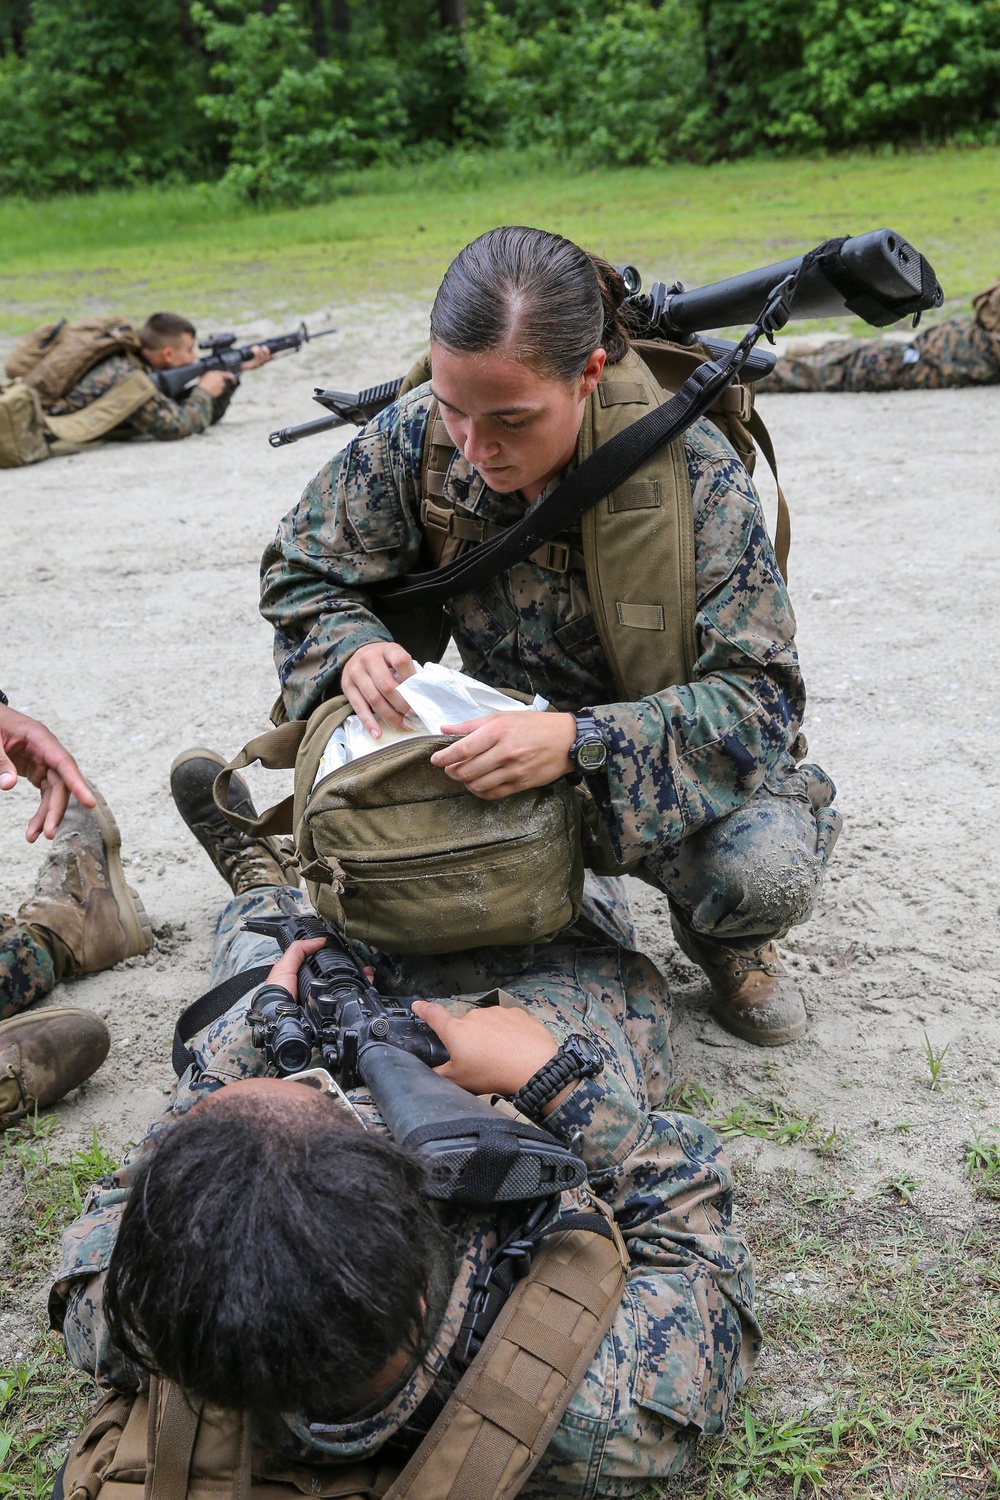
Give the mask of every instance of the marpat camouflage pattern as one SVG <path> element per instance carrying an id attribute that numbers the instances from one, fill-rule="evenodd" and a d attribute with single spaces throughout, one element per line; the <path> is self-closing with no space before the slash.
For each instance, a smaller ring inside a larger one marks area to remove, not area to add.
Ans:
<path id="1" fill-rule="evenodd" d="M 203 388 L 196 387 L 180 402 L 159 394 L 147 401 L 108 435 L 115 439 L 146 435 L 158 440 L 175 440 L 203 432 L 223 417 L 236 388 L 235 382 L 228 382 L 222 396 L 214 398 Z M 63 397 L 47 409 L 52 416 L 67 415 L 90 405 L 114 386 L 123 382 L 137 369 L 146 370 L 146 366 L 136 356 L 117 352 L 98 363 Z"/>
<path id="2" fill-rule="evenodd" d="M 607 775 L 589 781 L 620 864 L 643 860 L 646 873 L 667 892 L 697 930 L 727 941 L 776 938 L 810 914 L 840 822 L 831 781 L 816 767 L 795 765 L 805 748 L 799 733 L 806 699 L 794 643 L 794 617 L 751 478 L 717 428 L 703 419 L 685 435 L 696 531 L 697 659 L 690 684 L 666 688 L 637 702 L 621 702 L 595 626 L 584 569 L 571 560 L 582 547 L 579 531 L 560 538 L 571 546 L 570 565 L 561 573 L 527 560 L 482 587 L 447 602 L 449 621 L 466 673 L 500 688 L 542 694 L 557 710 L 592 713 L 609 748 Z M 393 637 L 372 606 L 371 587 L 419 567 L 421 459 L 431 397 L 425 384 L 390 406 L 321 469 L 283 523 L 262 561 L 262 612 L 275 627 L 275 659 L 288 715 L 300 719 L 337 691 L 342 665 L 359 646 Z M 472 466 L 455 452 L 444 489 L 461 513 L 507 527 L 524 512 L 523 500 L 491 491 Z M 722 862 L 724 893 L 715 899 L 708 888 L 718 884 Z"/>
<path id="3" fill-rule="evenodd" d="M 525 1005 L 561 1039 L 581 1030 L 601 1049 L 606 1068 L 595 1080 L 581 1080 L 545 1124 L 565 1141 L 581 1130 L 591 1189 L 611 1205 L 628 1244 L 632 1266 L 621 1307 L 523 1494 L 533 1500 L 548 1496 L 632 1495 L 683 1465 L 701 1435 L 717 1433 L 756 1359 L 760 1341 L 749 1250 L 731 1225 L 732 1175 L 718 1138 L 708 1126 L 664 1108 L 669 1076 L 669 997 L 663 977 L 643 955 L 595 936 L 610 927 L 627 940 L 631 921 L 615 883 L 589 880 L 581 927 L 537 950 L 508 951 L 483 949 L 467 956 L 485 988 L 504 987 L 504 1002 Z M 198 1060 L 180 1080 L 166 1115 L 117 1172 L 93 1188 L 81 1218 L 64 1234 L 62 1263 L 50 1298 L 50 1313 L 74 1364 L 125 1391 L 136 1389 L 142 1373 L 127 1367 L 110 1344 L 102 1310 L 102 1285 L 135 1164 L 163 1130 L 209 1092 L 265 1071 L 244 1019 L 251 993 L 191 1044 Z M 288 1459 L 325 1464 L 373 1455 L 392 1438 L 393 1453 L 413 1451 L 428 1423 L 420 1403 L 433 1391 L 446 1394 L 458 1377 L 447 1365 L 477 1270 L 497 1242 L 493 1215 L 465 1213 L 459 1221 L 461 1263 L 431 1351 L 382 1412 L 333 1427 L 290 1420 Z M 245 919 L 277 912 L 274 889 L 262 887 L 228 903 L 217 924 L 212 984 L 278 958 L 273 940 L 242 930 Z M 377 984 L 387 993 L 451 996 L 465 957 L 392 959 L 358 948 L 358 960 L 374 962 Z M 385 1129 L 366 1091 L 354 1090 L 353 1101 L 369 1126 Z M 568 1210 L 584 1201 L 579 1192 L 563 1196 Z M 474 997 L 444 1001 L 459 1011 Z"/>
<path id="4" fill-rule="evenodd" d="M 58 979 L 52 955 L 32 931 L 18 924 L 14 918 L 0 915 L 0 1021 L 8 1019 L 52 992 Z"/>
<path id="5" fill-rule="evenodd" d="M 760 387 L 764 392 L 880 392 L 898 390 L 954 388 L 1000 383 L 1000 333 L 988 331 L 970 316 L 956 316 L 916 334 L 909 342 L 880 338 L 835 340 L 810 353 L 783 355 Z"/>

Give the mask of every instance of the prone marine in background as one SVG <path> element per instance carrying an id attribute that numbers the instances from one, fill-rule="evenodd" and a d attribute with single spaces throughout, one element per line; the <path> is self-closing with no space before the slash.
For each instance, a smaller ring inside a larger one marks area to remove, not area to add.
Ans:
<path id="1" fill-rule="evenodd" d="M 238 370 L 205 369 L 177 399 L 163 391 L 156 374 L 195 365 L 198 360 L 195 325 L 175 313 L 157 312 L 137 330 L 127 320 L 109 317 L 73 323 L 61 322 L 34 330 L 16 344 L 5 364 L 10 384 L 0 394 L 0 467 L 16 467 L 102 440 L 147 436 L 164 442 L 202 433 L 223 417 L 238 383 Z M 272 357 L 264 344 L 254 345 L 238 369 L 254 369 Z"/>
<path id="2" fill-rule="evenodd" d="M 819 348 L 794 340 L 760 385 L 765 392 L 882 392 L 892 390 L 956 388 L 1000 383 L 1000 280 L 973 298 L 973 315 L 958 315 L 929 328 L 905 342 L 894 338 L 844 338 L 829 341 Z"/>

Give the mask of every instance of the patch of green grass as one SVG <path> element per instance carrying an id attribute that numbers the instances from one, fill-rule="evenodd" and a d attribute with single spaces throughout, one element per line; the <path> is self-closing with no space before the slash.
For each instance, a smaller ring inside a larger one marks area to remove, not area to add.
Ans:
<path id="1" fill-rule="evenodd" d="M 455 155 L 419 168 L 377 169 L 343 178 L 328 202 L 267 212 L 226 201 L 219 189 L 202 185 L 0 203 L 0 329 L 18 333 L 47 318 L 115 308 L 140 316 L 159 307 L 175 307 L 200 321 L 301 315 L 319 307 L 394 294 L 428 299 L 453 254 L 474 235 L 500 222 L 529 222 L 556 229 L 615 260 L 635 261 L 646 279 L 681 277 L 689 286 L 795 254 L 830 236 L 882 226 L 896 227 L 932 259 L 953 311 L 996 275 L 1000 259 L 1000 210 L 995 189 L 1000 147 L 794 160 L 766 159 L 717 164 L 585 171 L 511 154 Z"/>
<path id="2" fill-rule="evenodd" d="M 651 1494 L 666 1500 L 781 1500 L 801 1494 L 856 1500 L 994 1500 L 1000 1492 L 1000 1406 L 995 1399 L 1000 1368 L 1000 1237 L 993 1208 L 980 1226 L 960 1239 L 905 1204 L 844 1199 L 834 1203 L 785 1174 L 772 1184 L 755 1175 L 749 1213 L 768 1351 L 760 1373 L 742 1394 L 725 1438 L 704 1445 L 691 1469 Z M 799 1294 L 785 1278 L 801 1244 L 808 1244 L 807 1276 L 798 1278 Z"/>
<path id="3" fill-rule="evenodd" d="M 5 1279 L 0 1308 L 21 1307 L 26 1292 L 50 1273 L 57 1258 L 60 1232 L 79 1213 L 88 1188 L 115 1168 L 116 1162 L 100 1145 L 95 1131 L 90 1146 L 61 1160 L 53 1154 L 52 1139 L 58 1130 L 58 1116 L 48 1115 L 30 1119 L 5 1135 L 2 1169 L 14 1172 L 20 1180 L 24 1199 L 10 1220 Z M 35 1346 L 27 1358 L 0 1372 L 0 1496 L 20 1500 L 46 1500 L 70 1437 L 79 1430 L 95 1394 L 92 1382 L 68 1364 L 59 1339 L 39 1326 Z"/>
<path id="4" fill-rule="evenodd" d="M 1000 1200 L 1000 1127 L 990 1126 L 982 1131 L 974 1130 L 972 1140 L 965 1143 L 966 1149 L 965 1166 L 966 1176 L 970 1179 L 977 1195 Z"/>
<path id="5" fill-rule="evenodd" d="M 940 1078 L 946 1056 L 950 1044 L 946 1044 L 943 1048 L 935 1049 L 926 1031 L 923 1034 L 923 1049 L 928 1068 L 931 1091 L 937 1091 L 940 1087 Z"/>

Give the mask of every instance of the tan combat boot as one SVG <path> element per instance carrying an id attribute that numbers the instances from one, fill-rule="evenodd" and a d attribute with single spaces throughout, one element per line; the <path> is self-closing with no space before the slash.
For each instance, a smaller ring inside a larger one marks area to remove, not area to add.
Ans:
<path id="1" fill-rule="evenodd" d="M 183 820 L 208 854 L 219 873 L 236 896 L 263 886 L 298 886 L 295 853 L 289 853 L 274 839 L 250 835 L 233 827 L 216 807 L 213 795 L 214 780 L 226 764 L 225 759 L 212 749 L 194 748 L 179 754 L 171 767 L 170 784 L 175 804 Z M 249 819 L 257 817 L 248 786 L 237 774 L 231 777 L 227 802 L 229 810 Z"/>
<path id="2" fill-rule="evenodd" d="M 673 935 L 685 956 L 701 968 L 708 978 L 713 996 L 711 1011 L 716 1020 L 730 1032 L 757 1045 L 780 1046 L 800 1038 L 806 1030 L 807 1020 L 802 995 L 781 964 L 773 941 L 739 950 L 697 935 L 674 915 L 671 919 Z"/>
<path id="3" fill-rule="evenodd" d="M 0 1023 L 0 1128 L 8 1126 L 31 1111 L 48 1107 L 89 1078 L 106 1058 L 110 1044 L 109 1032 L 100 1017 L 87 1010 L 72 1008 L 50 1008 L 15 1017 Z"/>
<path id="4" fill-rule="evenodd" d="M 103 798 L 94 789 L 98 805 L 91 811 L 72 798 L 39 876 L 35 892 L 17 912 L 17 920 L 22 926 L 39 927 L 56 936 L 70 957 L 59 977 L 100 972 L 127 958 L 147 953 L 152 943 L 151 926 L 137 894 L 126 884 L 120 858 L 120 834 L 115 820 Z"/>

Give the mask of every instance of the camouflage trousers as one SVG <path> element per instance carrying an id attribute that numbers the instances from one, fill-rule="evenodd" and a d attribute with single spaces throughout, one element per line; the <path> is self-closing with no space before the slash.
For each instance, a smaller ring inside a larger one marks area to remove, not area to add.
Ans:
<path id="1" fill-rule="evenodd" d="M 951 388 L 1000 383 L 1000 335 L 986 331 L 970 316 L 957 316 L 919 333 L 907 343 L 879 338 L 837 340 L 807 354 L 782 356 L 760 388 L 767 392 L 878 392 L 899 390 Z"/>
<path id="2" fill-rule="evenodd" d="M 796 766 L 787 755 L 744 806 L 709 824 L 672 849 L 647 856 L 636 875 L 666 891 L 675 915 L 694 931 L 731 947 L 742 948 L 783 937 L 789 929 L 809 919 L 819 893 L 826 865 L 843 821 L 832 803 L 836 792 L 832 780 L 817 766 L 806 763 Z"/>
<path id="3" fill-rule="evenodd" d="M 0 915 L 0 1020 L 8 1019 L 50 993 L 59 977 L 52 953 L 43 944 L 38 930 L 20 925 L 13 917 Z"/>

